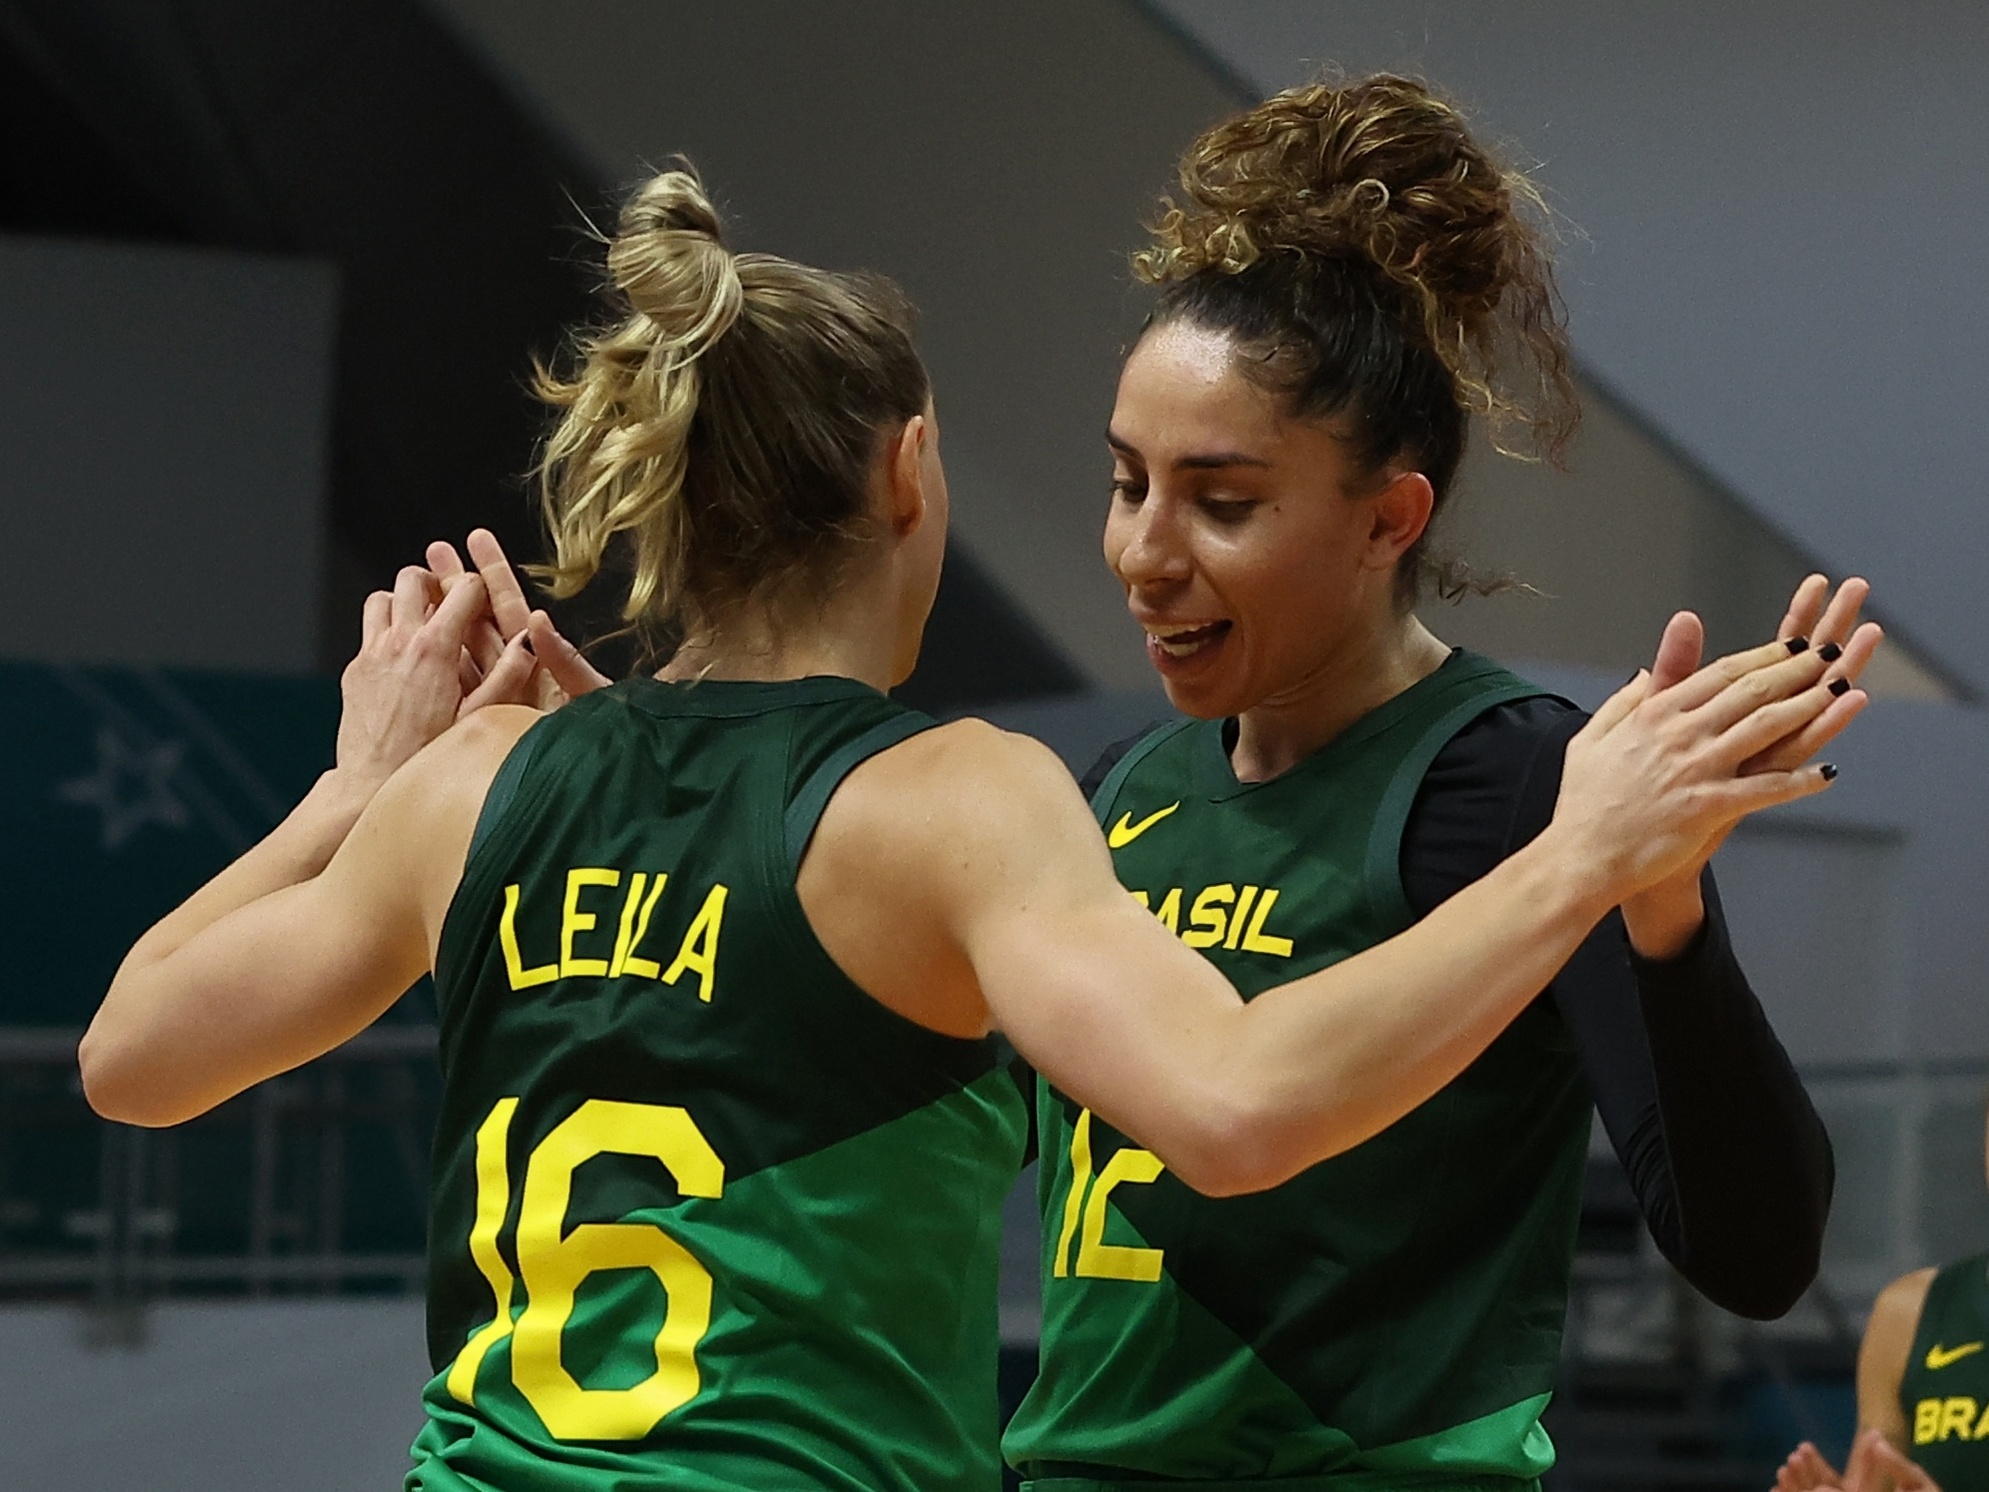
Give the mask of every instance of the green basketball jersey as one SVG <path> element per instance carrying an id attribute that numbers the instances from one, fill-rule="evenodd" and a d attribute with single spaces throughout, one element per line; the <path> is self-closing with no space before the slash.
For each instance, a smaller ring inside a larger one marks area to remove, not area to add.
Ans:
<path id="1" fill-rule="evenodd" d="M 853 986 L 816 942 L 794 890 L 794 869 L 831 790 L 856 763 L 929 723 L 853 680 L 816 678 L 784 683 L 631 681 L 573 703 L 528 731 L 495 781 L 438 949 L 442 1079 L 431 1225 L 430 1353 L 436 1368 L 409 1488 L 549 1492 L 577 1489 L 990 1489 L 996 1486 L 996 1270 L 1001 1201 L 1019 1165 L 1027 1110 L 992 1041 L 950 1040 L 899 1017 Z"/>
<path id="2" fill-rule="evenodd" d="M 1910 1433 L 1909 1453 L 1946 1492 L 1989 1492 L 1989 1253 L 1967 1258 L 1941 1268 L 1932 1281 L 1921 1312 L 1900 1388 L 1900 1401 Z"/>
<path id="3" fill-rule="evenodd" d="M 1331 1489 L 1508 1488 L 1529 1483 L 1553 1461 L 1539 1418 L 1555 1379 L 1591 1106 L 1571 1038 L 1549 1002 L 1536 1002 L 1456 1081 L 1380 1135 L 1266 1193 L 1216 1200 L 1194 1193 L 1120 1133 L 1044 1084 L 1039 1091 L 1044 1314 L 1040 1377 L 1006 1435 L 1007 1457 L 1044 1492 L 1171 1480 Z M 1220 721 L 1165 725 L 1129 751 L 1094 799 L 1123 884 L 1181 938 L 1214 962 L 1246 998 L 1359 953 L 1412 924 L 1397 865 L 1404 825 L 1425 770 L 1457 731 L 1492 705 L 1542 692 L 1485 660 L 1458 652 L 1433 674 L 1360 720 L 1302 764 L 1266 783 L 1240 784 L 1229 765 Z"/>

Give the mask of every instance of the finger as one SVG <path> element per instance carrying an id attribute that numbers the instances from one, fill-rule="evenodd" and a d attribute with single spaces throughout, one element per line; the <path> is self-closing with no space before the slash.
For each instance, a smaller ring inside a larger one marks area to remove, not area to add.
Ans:
<path id="1" fill-rule="evenodd" d="M 1837 736 L 1861 713 L 1869 702 L 1869 696 L 1860 690 L 1852 690 L 1834 698 L 1825 711 L 1791 736 L 1785 738 L 1744 761 L 1739 769 L 1743 774 L 1766 770 L 1790 770 L 1805 763 Z"/>
<path id="2" fill-rule="evenodd" d="M 1584 733 L 1592 731 L 1598 736 L 1605 735 L 1630 714 L 1650 693 L 1650 676 L 1647 670 L 1639 669 L 1628 681 L 1604 701 L 1583 728 Z"/>
<path id="3" fill-rule="evenodd" d="M 1770 642 L 1751 649 L 1721 657 L 1663 693 L 1663 698 L 1670 707 L 1680 710 L 1689 710 L 1701 707 L 1737 681 L 1757 672 L 1789 663 L 1792 657 L 1791 648 L 1796 639 Z M 1798 659 L 1808 655 L 1806 642 L 1793 656 Z"/>
<path id="4" fill-rule="evenodd" d="M 476 664 L 466 646 L 458 652 L 458 681 L 459 691 L 466 696 L 478 688 L 481 684 L 486 672 Z"/>
<path id="5" fill-rule="evenodd" d="M 449 588 L 451 581 L 460 577 L 465 573 L 465 568 L 454 546 L 444 541 L 438 540 L 429 544 L 425 552 L 426 566 L 442 584 L 445 590 Z"/>
<path id="6" fill-rule="evenodd" d="M 1870 584 L 1861 577 L 1850 577 L 1840 584 L 1829 605 L 1809 635 L 1813 644 L 1835 643 L 1842 646 L 1856 628 L 1859 615 L 1870 593 Z"/>
<path id="7" fill-rule="evenodd" d="M 521 632 L 505 645 L 502 655 L 476 688 L 467 692 L 458 712 L 459 718 L 487 705 L 501 703 L 524 703 L 530 700 L 533 674 L 538 665 L 528 645 L 527 635 Z"/>
<path id="8" fill-rule="evenodd" d="M 505 650 L 505 642 L 487 612 L 473 619 L 466 635 L 465 646 L 481 674 L 495 666 Z"/>
<path id="9" fill-rule="evenodd" d="M 454 658 L 463 652 L 466 633 L 485 605 L 484 589 L 479 577 L 469 576 L 447 594 L 422 628 L 421 637 L 424 644 L 446 652 L 446 656 Z"/>
<path id="10" fill-rule="evenodd" d="M 1751 713 L 1799 694 L 1820 683 L 1829 664 L 1813 650 L 1790 657 L 1785 651 L 1782 660 L 1749 670 L 1723 687 L 1712 699 L 1690 712 L 1694 724 L 1723 733 Z"/>
<path id="11" fill-rule="evenodd" d="M 570 697 L 577 697 L 607 686 L 612 682 L 591 664 L 577 648 L 560 634 L 545 611 L 533 611 L 528 616 L 529 637 L 533 650 L 556 684 Z"/>
<path id="12" fill-rule="evenodd" d="M 1753 814 L 1826 791 L 1836 776 L 1835 768 L 1828 764 L 1813 764 L 1788 772 L 1765 772 L 1709 785 L 1704 791 L 1717 816 L 1729 826 Z"/>
<path id="13" fill-rule="evenodd" d="M 1704 647 L 1704 626 L 1697 614 L 1682 610 L 1670 619 L 1662 636 L 1651 670 L 1653 690 L 1662 690 L 1683 681 L 1701 667 Z"/>
<path id="14" fill-rule="evenodd" d="M 1939 1486 L 1924 1469 L 1888 1442 L 1882 1442 L 1872 1456 L 1874 1470 L 1892 1478 L 1897 1492 L 1940 1492 Z"/>
<path id="15" fill-rule="evenodd" d="M 1717 742 L 1718 759 L 1730 763 L 1736 771 L 1745 763 L 1774 749 L 1778 744 L 1797 734 L 1822 716 L 1841 697 L 1820 683 L 1788 698 L 1756 709 L 1723 732 Z"/>
<path id="16" fill-rule="evenodd" d="M 374 591 L 366 597 L 362 610 L 362 648 L 373 643 L 391 624 L 394 595 L 385 591 Z"/>
<path id="17" fill-rule="evenodd" d="M 1840 677 L 1855 682 L 1874 657 L 1884 640 L 1884 631 L 1878 623 L 1866 622 L 1855 629 L 1844 644 L 1840 658 L 1831 668 L 1830 677 Z"/>
<path id="18" fill-rule="evenodd" d="M 1804 1441 L 1790 1459 L 1804 1478 L 1802 1485 L 1811 1488 L 1833 1486 L 1838 1480 L 1837 1472 L 1812 1442 Z"/>
<path id="19" fill-rule="evenodd" d="M 1822 615 L 1829 592 L 1828 577 L 1820 573 L 1812 573 L 1799 583 L 1776 634 L 1778 640 L 1811 637 Z"/>
<path id="20" fill-rule="evenodd" d="M 437 586 L 433 576 L 420 566 L 407 566 L 398 572 L 392 596 L 392 626 L 397 630 L 412 632 L 419 629 L 428 616 L 436 600 Z"/>
<path id="21" fill-rule="evenodd" d="M 466 540 L 470 555 L 484 581 L 490 597 L 491 610 L 500 634 L 507 640 L 526 630 L 529 624 L 531 607 L 516 573 L 494 534 L 482 528 L 472 531 Z"/>

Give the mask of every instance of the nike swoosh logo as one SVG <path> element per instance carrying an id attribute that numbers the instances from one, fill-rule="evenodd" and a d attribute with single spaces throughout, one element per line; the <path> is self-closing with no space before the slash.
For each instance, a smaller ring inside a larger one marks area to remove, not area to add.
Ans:
<path id="1" fill-rule="evenodd" d="M 1937 1371 L 1984 1349 L 1985 1343 L 1979 1340 L 1962 1344 L 1950 1349 L 1944 1349 L 1937 1343 L 1930 1347 L 1925 1359 L 1925 1367 L 1931 1371 Z"/>
<path id="2" fill-rule="evenodd" d="M 1162 820 L 1176 812 L 1181 804 L 1177 801 L 1135 823 L 1129 811 L 1108 832 L 1108 846 L 1114 850 L 1125 847 Z"/>

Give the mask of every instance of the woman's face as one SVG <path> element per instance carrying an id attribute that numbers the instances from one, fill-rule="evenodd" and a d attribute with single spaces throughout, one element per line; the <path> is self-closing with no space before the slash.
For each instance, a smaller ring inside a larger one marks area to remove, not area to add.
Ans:
<path id="1" fill-rule="evenodd" d="M 1348 646 L 1394 615 L 1394 564 L 1427 522 L 1427 506 L 1405 534 L 1396 480 L 1359 481 L 1342 442 L 1327 423 L 1289 418 L 1275 399 L 1237 372 L 1229 336 L 1189 324 L 1162 324 L 1142 339 L 1124 366 L 1108 437 L 1116 464 L 1103 548 L 1174 707 L 1194 717 L 1219 719 L 1301 692 L 1347 654 Z"/>

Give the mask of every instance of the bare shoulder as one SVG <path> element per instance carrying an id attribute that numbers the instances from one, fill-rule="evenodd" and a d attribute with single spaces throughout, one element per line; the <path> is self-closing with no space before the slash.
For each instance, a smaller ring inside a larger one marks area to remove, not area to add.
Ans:
<path id="1" fill-rule="evenodd" d="M 945 844 L 956 853 L 977 848 L 997 848 L 1017 839 L 1035 839 L 1073 829 L 1095 839 L 1096 832 L 1070 771 L 1052 751 L 1034 738 L 1003 730 L 979 719 L 963 719 L 926 730 L 875 756 L 854 771 L 832 800 L 823 824 L 825 833 L 858 826 L 873 842 Z"/>
<path id="2" fill-rule="evenodd" d="M 1904 1325 L 1910 1337 L 1917 1325 L 1932 1283 L 1938 1271 L 1931 1266 L 1912 1271 L 1895 1279 L 1882 1289 L 1874 1301 L 1873 1322 L 1884 1320 L 1888 1326 Z"/>
<path id="3" fill-rule="evenodd" d="M 1896 1439 L 1903 1428 L 1897 1399 L 1929 1290 L 1937 1270 L 1923 1267 L 1893 1280 L 1876 1297 L 1860 1348 L 1857 1373 L 1861 1423 L 1883 1429 Z"/>

